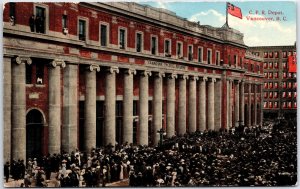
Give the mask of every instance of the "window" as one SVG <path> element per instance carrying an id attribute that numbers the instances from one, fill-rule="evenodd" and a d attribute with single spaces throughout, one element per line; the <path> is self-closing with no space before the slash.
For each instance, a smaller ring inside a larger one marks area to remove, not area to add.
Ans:
<path id="1" fill-rule="evenodd" d="M 203 52 L 202 54 L 203 50 L 203 47 L 198 47 L 198 62 L 203 62 Z"/>
<path id="2" fill-rule="evenodd" d="M 220 52 L 218 51 L 216 51 L 216 61 L 215 59 L 216 63 L 214 64 L 219 65 L 220 65 Z"/>
<path id="3" fill-rule="evenodd" d="M 278 69 L 278 62 L 275 62 L 274 64 L 274 68 Z"/>
<path id="4" fill-rule="evenodd" d="M 287 67 L 287 63 L 285 62 L 281 63 L 283 64 L 283 69 L 286 69 Z"/>
<path id="5" fill-rule="evenodd" d="M 208 49 L 207 52 L 207 64 L 211 64 L 212 56 L 212 54 L 211 49 Z"/>
<path id="6" fill-rule="evenodd" d="M 138 114 L 138 102 L 139 101 L 135 100 L 133 102 L 133 116 L 137 116 Z"/>
<path id="7" fill-rule="evenodd" d="M 188 47 L 188 60 L 191 61 L 193 60 L 193 47 L 194 46 L 190 45 Z"/>
<path id="8" fill-rule="evenodd" d="M 273 78 L 273 73 L 271 72 L 269 72 L 269 78 Z"/>
<path id="9" fill-rule="evenodd" d="M 241 56 L 240 59 L 240 67 L 242 67 L 243 58 Z"/>
<path id="10" fill-rule="evenodd" d="M 283 88 L 286 88 L 287 87 L 286 82 L 283 82 L 282 85 Z"/>
<path id="11" fill-rule="evenodd" d="M 31 84 L 32 82 L 32 67 L 30 65 L 26 64 L 26 84 Z"/>
<path id="12" fill-rule="evenodd" d="M 143 37 L 142 33 L 136 33 L 136 52 L 142 52 L 142 50 L 143 44 L 142 46 L 143 42 Z"/>
<path id="13" fill-rule="evenodd" d="M 298 97 L 297 96 L 297 92 L 294 92 L 294 98 Z"/>
<path id="14" fill-rule="evenodd" d="M 264 62 L 263 65 L 264 65 L 264 69 L 268 68 L 268 63 Z"/>
<path id="15" fill-rule="evenodd" d="M 274 88 L 277 89 L 278 87 L 278 82 L 274 82 Z"/>
<path id="16" fill-rule="evenodd" d="M 108 41 L 108 34 L 107 29 L 108 31 L 108 26 L 105 24 L 100 24 L 100 45 L 105 47 L 106 45 L 107 47 Z"/>
<path id="17" fill-rule="evenodd" d="M 269 92 L 269 98 L 273 98 L 273 92 Z"/>
<path id="18" fill-rule="evenodd" d="M 297 102 L 294 102 L 294 108 L 297 108 Z"/>
<path id="19" fill-rule="evenodd" d="M 264 88 L 267 89 L 268 87 L 268 83 L 266 81 L 264 84 Z"/>
<path id="20" fill-rule="evenodd" d="M 292 83 L 290 82 L 288 82 L 288 88 L 291 89 L 292 87 Z"/>
<path id="21" fill-rule="evenodd" d="M 291 108 L 292 106 L 291 102 L 288 102 L 288 108 Z"/>
<path id="22" fill-rule="evenodd" d="M 273 58 L 273 52 L 269 52 L 269 58 Z"/>
<path id="23" fill-rule="evenodd" d="M 82 20 L 79 20 L 79 34 L 78 32 L 79 36 L 79 40 L 85 41 L 86 39 L 86 21 Z"/>
<path id="24" fill-rule="evenodd" d="M 268 52 L 264 52 L 264 58 L 268 58 Z"/>
<path id="25" fill-rule="evenodd" d="M 234 66 L 237 66 L 237 55 L 234 55 Z"/>
<path id="26" fill-rule="evenodd" d="M 274 98 L 278 98 L 278 92 L 276 90 L 274 93 Z"/>
<path id="27" fill-rule="evenodd" d="M 268 78 L 268 73 L 266 72 L 264 72 L 264 77 L 267 78 Z"/>
<path id="28" fill-rule="evenodd" d="M 287 58 L 287 52 L 285 51 L 282 52 L 282 57 L 285 58 Z"/>
<path id="29" fill-rule="evenodd" d="M 120 49 L 125 49 L 126 43 L 125 41 L 126 33 L 125 29 L 119 29 L 119 45 Z"/>
<path id="30" fill-rule="evenodd" d="M 288 92 L 288 98 L 291 98 L 292 96 L 292 92 Z"/>
<path id="31" fill-rule="evenodd" d="M 152 55 L 156 55 L 157 53 L 157 37 L 156 36 L 152 36 L 151 39 L 151 53 Z"/>
<path id="32" fill-rule="evenodd" d="M 264 102 L 264 108 L 267 108 L 267 102 Z"/>
<path id="33" fill-rule="evenodd" d="M 287 76 L 286 72 L 283 72 L 283 78 L 286 78 Z"/>
<path id="34" fill-rule="evenodd" d="M 277 78 L 278 78 L 278 72 L 274 72 L 274 77 Z"/>
<path id="35" fill-rule="evenodd" d="M 273 62 L 269 62 L 269 69 L 272 69 L 273 67 Z"/>
<path id="36" fill-rule="evenodd" d="M 269 108 L 273 108 L 273 103 L 271 102 L 269 102 Z"/>
<path id="37" fill-rule="evenodd" d="M 16 17 L 15 13 L 15 9 L 16 3 L 15 2 L 11 2 L 10 4 L 9 2 L 9 13 L 11 25 L 15 25 Z"/>
<path id="38" fill-rule="evenodd" d="M 231 66 L 231 57 L 232 56 L 228 55 L 228 65 Z"/>
<path id="39" fill-rule="evenodd" d="M 274 57 L 277 58 L 279 57 L 279 54 L 277 50 L 275 53 L 274 51 Z"/>
<path id="40" fill-rule="evenodd" d="M 268 98 L 268 92 L 264 92 L 264 98 Z"/>
<path id="41" fill-rule="evenodd" d="M 67 28 L 68 28 L 67 23 L 67 15 L 62 15 L 62 29 Z"/>
<path id="42" fill-rule="evenodd" d="M 45 8 L 43 8 L 38 6 L 34 7 L 37 9 L 35 9 L 36 11 L 35 24 L 36 32 L 39 33 L 45 33 Z"/>
<path id="43" fill-rule="evenodd" d="M 293 88 L 297 88 L 297 82 L 294 82 Z"/>
<path id="44" fill-rule="evenodd" d="M 276 100 L 274 103 L 274 108 L 278 108 L 278 102 Z"/>
<path id="45" fill-rule="evenodd" d="M 286 102 L 282 102 L 282 108 L 286 108 Z"/>
<path id="46" fill-rule="evenodd" d="M 153 111 L 152 113 L 152 101 L 150 99 L 148 102 L 148 114 L 151 115 L 152 115 Z"/>
<path id="47" fill-rule="evenodd" d="M 171 57 L 171 50 L 170 52 L 171 48 L 171 43 L 169 39 L 168 39 L 166 40 L 165 41 L 164 48 L 165 56 L 167 57 Z"/>
<path id="48" fill-rule="evenodd" d="M 282 98 L 286 98 L 286 92 L 284 90 L 282 93 Z"/>
<path id="49" fill-rule="evenodd" d="M 182 42 L 177 42 L 177 58 L 182 59 L 183 59 L 183 55 Z"/>
<path id="50" fill-rule="evenodd" d="M 273 82 L 269 82 L 269 89 L 272 89 L 273 87 Z"/>
<path id="51" fill-rule="evenodd" d="M 43 84 L 44 78 L 44 65 L 40 63 L 37 63 L 36 66 L 36 84 Z"/>
<path id="52" fill-rule="evenodd" d="M 292 78 L 292 73 L 289 72 L 288 74 L 288 78 Z"/>

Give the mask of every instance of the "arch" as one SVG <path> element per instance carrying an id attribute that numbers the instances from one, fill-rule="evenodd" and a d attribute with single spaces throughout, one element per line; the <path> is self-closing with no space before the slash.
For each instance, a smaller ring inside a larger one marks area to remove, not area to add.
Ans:
<path id="1" fill-rule="evenodd" d="M 32 110 L 36 110 L 40 112 L 42 116 L 42 121 L 44 122 L 42 122 L 44 126 L 47 126 L 48 125 L 46 119 L 46 117 L 44 113 L 40 108 L 35 107 L 33 108 L 29 108 L 26 112 L 26 118 L 28 114 L 28 113 L 32 111 Z"/>
<path id="2" fill-rule="evenodd" d="M 27 111 L 26 118 L 26 158 L 31 158 L 40 156 L 43 154 L 44 132 L 45 121 L 45 117 L 41 110 L 35 108 L 31 108 L 31 109 Z"/>

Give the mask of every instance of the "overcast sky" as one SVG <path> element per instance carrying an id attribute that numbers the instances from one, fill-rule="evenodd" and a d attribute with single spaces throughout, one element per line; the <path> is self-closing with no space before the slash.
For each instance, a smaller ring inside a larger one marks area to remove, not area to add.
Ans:
<path id="1" fill-rule="evenodd" d="M 241 8 L 243 18 L 241 19 L 229 15 L 228 20 L 229 26 L 240 31 L 244 34 L 244 41 L 247 46 L 264 46 L 287 45 L 293 45 L 296 40 L 296 2 L 286 1 L 278 1 L 274 2 L 266 1 L 233 1 L 232 4 Z M 226 2 L 179 2 L 181 1 L 172 2 L 160 1 L 139 2 L 142 4 L 146 4 L 154 7 L 167 9 L 174 12 L 178 15 L 191 21 L 200 21 L 200 25 L 209 25 L 217 27 L 221 27 L 224 25 L 226 18 Z M 248 20 L 249 16 L 254 19 L 273 18 L 274 21 L 259 20 L 259 21 Z M 279 15 L 271 14 L 277 11 Z M 277 17 L 279 17 L 281 21 L 276 21 Z M 255 14 L 257 10 L 259 14 Z M 261 14 L 263 10 L 265 14 Z"/>

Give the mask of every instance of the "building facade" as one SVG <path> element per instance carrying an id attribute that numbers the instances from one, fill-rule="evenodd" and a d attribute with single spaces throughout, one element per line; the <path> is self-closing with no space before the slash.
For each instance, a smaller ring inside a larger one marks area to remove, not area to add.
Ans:
<path id="1" fill-rule="evenodd" d="M 296 72 L 289 72 L 289 68 L 288 57 L 292 55 L 296 55 L 296 45 L 292 45 L 290 46 L 266 46 L 250 47 L 248 50 L 254 54 L 264 59 L 264 83 L 263 94 L 264 98 L 263 103 L 264 103 L 263 110 L 264 117 L 273 119 L 277 117 L 283 117 L 287 119 L 296 117 L 297 105 L 297 85 Z"/>
<path id="2" fill-rule="evenodd" d="M 173 12 L 132 3 L 90 3 L 6 3 L 4 11 L 4 154 L 4 159 L 24 159 L 35 155 L 59 153 L 63 150 L 69 152 L 78 148 L 86 152 L 92 148 L 110 144 L 114 146 L 125 142 L 144 145 L 156 145 L 159 140 L 158 130 L 163 128 L 167 137 L 196 131 L 225 129 L 242 124 L 249 126 L 262 124 L 262 101 L 263 73 L 262 59 L 246 52 L 247 48 L 243 41 L 243 34 L 231 28 L 216 28 L 195 23 L 179 17 Z"/>

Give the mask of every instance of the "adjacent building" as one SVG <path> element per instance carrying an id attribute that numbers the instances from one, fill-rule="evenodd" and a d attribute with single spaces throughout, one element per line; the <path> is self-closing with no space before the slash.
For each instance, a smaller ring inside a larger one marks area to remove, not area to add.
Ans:
<path id="1" fill-rule="evenodd" d="M 93 3 L 37 3 L 5 3 L 4 16 L 3 43 L 4 83 L 4 160 L 21 159 L 49 153 L 59 153 L 63 150 L 69 152 L 78 148 L 83 151 L 88 151 L 92 148 L 110 144 L 114 146 L 125 142 L 144 145 L 156 145 L 159 140 L 158 130 L 163 129 L 168 137 L 196 131 L 225 129 L 242 124 L 249 126 L 262 124 L 263 59 L 247 52 L 247 47 L 243 41 L 243 34 L 231 28 L 217 28 L 188 21 L 167 10 L 154 8 L 133 3 Z"/>
<path id="2" fill-rule="evenodd" d="M 264 117 L 266 118 L 273 119 L 279 117 L 283 117 L 287 119 L 296 117 L 297 105 L 297 85 L 296 72 L 290 72 L 288 60 L 288 56 L 296 55 L 296 44 L 289 46 L 266 46 L 250 47 L 248 50 L 254 54 L 264 59 L 264 65 L 263 63 L 264 71 L 263 104 L 264 104 L 263 109 Z"/>

